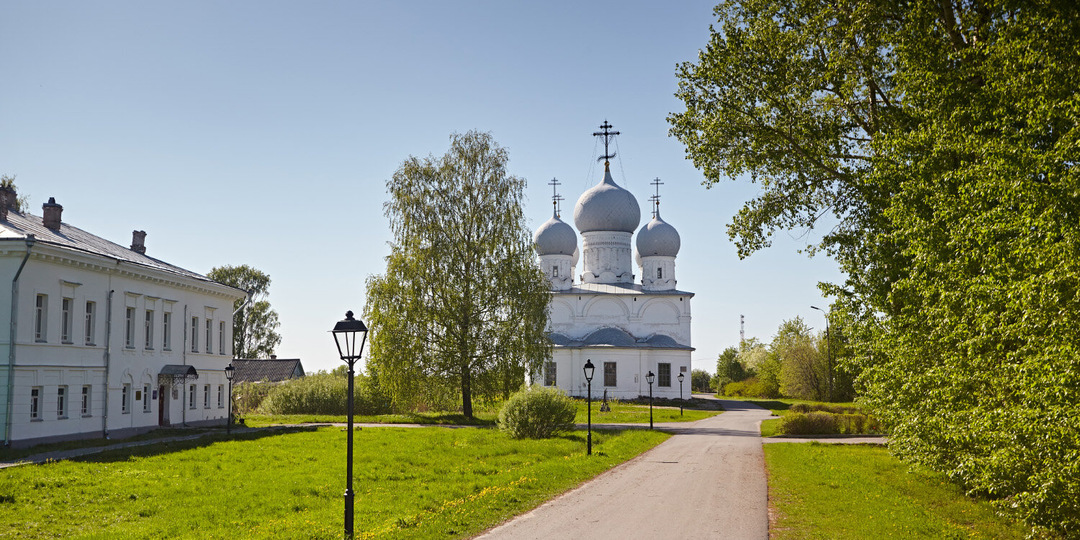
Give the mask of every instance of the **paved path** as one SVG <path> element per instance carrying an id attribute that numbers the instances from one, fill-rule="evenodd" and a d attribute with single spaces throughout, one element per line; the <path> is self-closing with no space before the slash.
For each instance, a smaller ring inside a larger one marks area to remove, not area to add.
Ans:
<path id="1" fill-rule="evenodd" d="M 768 410 L 740 401 L 722 401 L 727 412 L 714 417 L 687 424 L 665 424 L 664 429 L 677 435 L 648 452 L 547 503 L 480 536 L 483 540 L 578 538 L 594 540 L 611 539 L 764 539 L 768 537 L 767 481 L 758 424 L 772 414 Z"/>

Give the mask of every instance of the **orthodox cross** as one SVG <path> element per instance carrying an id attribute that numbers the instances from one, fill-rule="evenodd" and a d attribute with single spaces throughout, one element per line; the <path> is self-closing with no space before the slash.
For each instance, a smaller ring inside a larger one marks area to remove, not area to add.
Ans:
<path id="1" fill-rule="evenodd" d="M 655 186 L 656 194 L 650 198 L 654 205 L 653 216 L 654 218 L 658 216 L 660 203 L 659 186 L 665 184 L 657 177 L 650 183 Z"/>
<path id="2" fill-rule="evenodd" d="M 553 196 L 552 196 L 554 215 L 557 217 L 561 217 L 561 212 L 560 203 L 563 199 L 557 192 L 557 186 L 562 184 L 555 177 L 547 184 L 552 186 L 553 190 Z"/>
<path id="3" fill-rule="evenodd" d="M 609 152 L 609 143 L 611 138 L 621 133 L 617 131 L 610 131 L 613 126 L 611 125 L 605 120 L 603 124 L 600 127 L 603 131 L 593 133 L 593 136 L 599 136 L 603 137 L 605 149 L 604 154 L 598 158 L 598 161 L 603 161 L 606 163 L 616 155 Z"/>

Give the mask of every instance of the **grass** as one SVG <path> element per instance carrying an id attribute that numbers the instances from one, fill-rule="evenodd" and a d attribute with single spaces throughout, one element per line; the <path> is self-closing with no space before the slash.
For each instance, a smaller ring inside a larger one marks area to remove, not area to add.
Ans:
<path id="1" fill-rule="evenodd" d="M 353 421 L 359 423 L 493 426 L 497 424 L 498 406 L 489 405 L 474 411 L 475 418 L 468 419 L 458 412 L 437 412 L 355 416 Z M 649 406 L 610 401 L 610 412 L 600 412 L 600 402 L 593 402 L 592 413 L 593 423 L 636 423 L 647 424 L 649 420 Z M 331 423 L 346 423 L 346 416 L 324 415 L 251 415 L 244 416 L 245 424 L 252 427 L 263 427 L 276 424 Z M 686 408 L 681 416 L 678 407 L 653 407 L 654 423 L 665 422 L 690 422 L 716 415 L 719 411 L 698 410 Z M 575 422 L 581 424 L 587 423 L 587 402 L 575 399 L 577 406 Z"/>
<path id="2" fill-rule="evenodd" d="M 767 444 L 764 448 L 769 477 L 770 539 L 946 538 L 1024 538 L 1026 531 L 1022 526 L 997 515 L 988 502 L 967 497 L 943 475 L 920 468 L 912 468 L 891 456 L 884 447 L 868 445 L 823 445 L 815 443 Z"/>
<path id="3" fill-rule="evenodd" d="M 227 438 L 223 434 L 190 441 L 108 452 L 80 461 L 65 461 L 0 470 L 0 538 L 341 538 L 345 467 L 345 431 L 339 428 L 308 429 L 285 432 L 254 432 Z M 594 456 L 585 456 L 585 433 L 578 431 L 552 440 L 513 440 L 494 429 L 384 428 L 355 431 L 356 538 L 466 538 L 536 505 L 644 451 L 667 438 L 662 432 L 637 430 L 594 433 Z"/>

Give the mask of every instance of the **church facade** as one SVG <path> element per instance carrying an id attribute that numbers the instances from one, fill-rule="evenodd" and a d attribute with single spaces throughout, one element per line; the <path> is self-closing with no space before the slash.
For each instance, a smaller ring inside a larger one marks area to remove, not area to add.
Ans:
<path id="1" fill-rule="evenodd" d="M 558 211 L 534 233 L 534 242 L 541 267 L 551 284 L 552 296 L 549 317 L 549 334 L 553 344 L 552 358 L 541 372 L 534 375 L 533 383 L 556 387 L 573 396 L 585 397 L 587 384 L 582 367 L 590 360 L 595 368 L 592 384 L 593 398 L 631 399 L 650 394 L 646 376 L 650 372 L 655 375 L 652 393 L 657 398 L 690 398 L 691 346 L 691 300 L 694 294 L 676 289 L 675 261 L 682 243 L 676 230 L 660 217 L 657 196 L 651 220 L 639 229 L 640 208 L 634 195 L 614 182 L 607 160 L 602 180 L 579 197 L 574 212 L 574 223 L 582 238 L 580 248 L 574 227 L 561 220 Z M 610 125 L 605 122 L 603 134 L 606 148 Z M 577 263 L 582 262 L 582 273 L 574 280 Z M 679 373 L 686 377 L 680 389 Z M 634 275 L 635 266 L 641 277 Z"/>

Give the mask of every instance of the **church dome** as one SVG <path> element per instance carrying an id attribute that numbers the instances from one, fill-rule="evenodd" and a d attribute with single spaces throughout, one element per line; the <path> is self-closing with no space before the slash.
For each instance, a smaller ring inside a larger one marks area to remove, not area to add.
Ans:
<path id="1" fill-rule="evenodd" d="M 634 196 L 627 190 L 614 183 L 609 168 L 605 167 L 605 173 L 602 181 L 582 194 L 577 202 L 574 212 L 574 221 L 577 228 L 581 233 L 597 231 L 613 231 L 633 233 L 640 221 L 640 209 Z"/>
<path id="2" fill-rule="evenodd" d="M 537 255 L 573 255 L 577 250 L 577 237 L 572 227 L 554 215 L 550 219 L 539 227 L 536 231 L 533 238 Z"/>
<path id="3" fill-rule="evenodd" d="M 657 256 L 665 256 L 676 257 L 681 247 L 681 239 L 675 228 L 661 219 L 657 210 L 656 216 L 638 231 L 636 241 L 637 251 L 640 257 Z"/>

